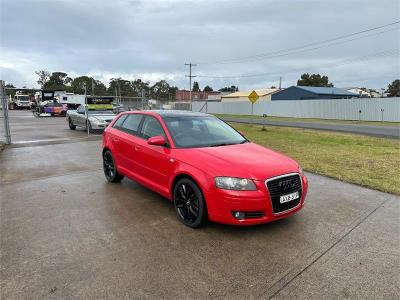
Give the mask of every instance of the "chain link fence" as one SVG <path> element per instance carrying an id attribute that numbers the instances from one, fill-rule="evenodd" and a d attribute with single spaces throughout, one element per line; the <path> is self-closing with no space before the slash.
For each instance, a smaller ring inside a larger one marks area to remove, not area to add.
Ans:
<path id="1" fill-rule="evenodd" d="M 0 133 L 0 149 L 2 149 L 5 144 L 10 144 L 11 142 L 11 138 L 9 125 L 8 110 L 8 100 L 6 94 L 4 81 L 0 80 Z"/>

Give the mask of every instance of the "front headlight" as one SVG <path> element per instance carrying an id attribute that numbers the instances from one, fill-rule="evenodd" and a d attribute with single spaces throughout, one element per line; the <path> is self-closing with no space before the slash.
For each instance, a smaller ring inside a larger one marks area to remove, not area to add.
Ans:
<path id="1" fill-rule="evenodd" d="M 106 122 L 104 120 L 94 117 L 93 118 L 93 122 L 97 124 L 103 124 Z"/>
<path id="2" fill-rule="evenodd" d="M 215 183 L 217 187 L 221 189 L 234 190 L 248 190 L 253 191 L 251 190 L 256 190 L 256 187 L 253 181 L 254 180 L 241 178 L 227 177 L 216 177 L 215 179 Z"/>

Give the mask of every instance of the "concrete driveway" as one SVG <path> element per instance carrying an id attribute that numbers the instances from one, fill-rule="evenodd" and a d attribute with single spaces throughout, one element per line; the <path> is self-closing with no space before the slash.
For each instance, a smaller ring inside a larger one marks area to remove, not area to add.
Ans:
<path id="1" fill-rule="evenodd" d="M 399 197 L 375 191 L 308 173 L 310 188 L 306 206 L 301 212 L 287 219 L 260 226 L 238 227 L 211 224 L 199 230 L 192 230 L 182 225 L 176 218 L 172 204 L 160 196 L 127 179 L 118 184 L 107 183 L 102 173 L 100 155 L 101 141 L 87 141 L 78 136 L 76 140 L 38 145 L 21 145 L 17 148 L 8 148 L 0 154 L 0 242 L 1 246 L 0 267 L 0 291 L 2 299 L 40 298 L 164 298 L 171 299 L 194 298 L 223 298 L 228 299 L 251 298 L 343 298 L 396 299 L 400 297 L 399 287 L 400 258 Z"/>

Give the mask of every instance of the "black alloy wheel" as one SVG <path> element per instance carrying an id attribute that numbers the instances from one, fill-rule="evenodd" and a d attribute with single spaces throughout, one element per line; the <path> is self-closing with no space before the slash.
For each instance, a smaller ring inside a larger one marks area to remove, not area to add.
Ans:
<path id="1" fill-rule="evenodd" d="M 103 168 L 106 179 L 110 182 L 120 182 L 123 178 L 124 176 L 119 173 L 118 172 L 115 165 L 113 156 L 112 155 L 110 151 L 105 151 L 103 155 Z"/>
<path id="2" fill-rule="evenodd" d="M 204 198 L 197 184 L 187 178 L 185 178 L 178 181 L 174 188 L 174 204 L 178 218 L 183 224 L 192 228 L 197 228 L 205 224 L 207 217 L 207 210 Z"/>

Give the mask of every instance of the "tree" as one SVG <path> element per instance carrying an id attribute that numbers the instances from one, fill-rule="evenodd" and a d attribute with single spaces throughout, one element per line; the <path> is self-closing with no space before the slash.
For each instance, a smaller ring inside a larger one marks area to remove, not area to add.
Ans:
<path id="1" fill-rule="evenodd" d="M 212 92 L 213 90 L 210 86 L 206 85 L 203 90 L 205 92 Z"/>
<path id="2" fill-rule="evenodd" d="M 230 86 L 232 87 L 224 87 L 218 90 L 218 91 L 223 92 L 235 92 L 239 91 L 239 88 L 234 85 Z"/>
<path id="3" fill-rule="evenodd" d="M 72 78 L 68 77 L 68 74 L 63 72 L 53 72 L 50 76 L 48 80 L 49 81 L 46 81 L 42 87 L 43 89 L 54 90 L 64 90 L 69 91 L 71 90 L 69 85 L 72 81 Z"/>
<path id="4" fill-rule="evenodd" d="M 161 80 L 153 85 L 150 90 L 150 96 L 158 100 L 169 100 L 170 96 L 169 91 L 170 93 L 170 86 L 165 80 Z"/>
<path id="5" fill-rule="evenodd" d="M 330 84 L 327 76 L 322 76 L 319 74 L 311 74 L 305 73 L 301 75 L 301 78 L 297 81 L 297 85 L 300 86 L 307 86 L 326 87 L 332 87 L 334 86 L 331 82 Z"/>
<path id="6" fill-rule="evenodd" d="M 390 84 L 389 84 L 387 89 L 386 92 L 387 93 L 389 97 L 400 97 L 400 79 L 396 79 Z"/>
<path id="7" fill-rule="evenodd" d="M 110 95 L 127 96 L 135 96 L 133 92 L 132 86 L 130 81 L 122 79 L 123 78 L 111 78 L 109 85 L 108 92 Z"/>
<path id="8" fill-rule="evenodd" d="M 199 85 L 197 81 L 195 81 L 194 80 L 193 85 L 192 91 L 195 92 L 199 92 L 200 90 Z"/>
<path id="9" fill-rule="evenodd" d="M 145 82 L 140 79 L 137 79 L 131 82 L 131 86 L 133 93 L 134 96 L 137 97 L 141 97 L 144 90 L 145 94 L 148 94 L 150 90 L 149 82 Z"/>
<path id="10" fill-rule="evenodd" d="M 37 74 L 39 78 L 38 77 L 37 83 L 43 88 L 44 86 L 48 81 L 50 77 L 50 72 L 49 72 L 45 70 L 39 70 L 41 71 L 36 71 L 35 74 Z"/>
<path id="11" fill-rule="evenodd" d="M 91 77 L 85 76 L 81 76 L 72 80 L 71 85 L 71 90 L 73 93 L 80 94 L 84 94 L 85 90 L 85 86 L 86 84 L 86 88 L 87 94 L 93 94 L 98 96 L 107 94 L 107 89 L 105 85 L 102 82 Z"/>

